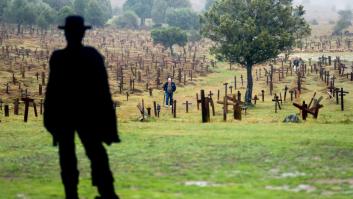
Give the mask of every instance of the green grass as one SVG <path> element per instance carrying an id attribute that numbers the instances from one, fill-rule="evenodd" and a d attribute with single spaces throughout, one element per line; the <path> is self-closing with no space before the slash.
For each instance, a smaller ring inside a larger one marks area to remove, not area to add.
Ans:
<path id="1" fill-rule="evenodd" d="M 352 101 L 350 94 L 346 98 L 346 111 L 342 113 L 333 100 L 329 100 L 322 89 L 326 86 L 313 75 L 306 78 L 305 91 L 298 101 L 309 100 L 314 90 L 325 97 L 324 106 L 317 121 L 309 117 L 308 121 L 297 124 L 285 124 L 281 122 L 286 115 L 299 112 L 289 102 L 285 102 L 282 110 L 275 114 L 273 104 L 267 90 L 266 100 L 257 104 L 255 108 L 251 108 L 241 122 L 232 120 L 229 113 L 227 122 L 222 122 L 221 105 L 216 105 L 216 117 L 212 117 L 210 124 L 200 124 L 200 112 L 196 110 L 195 95 L 201 88 L 215 92 L 219 89 L 223 92 L 222 82 L 231 82 L 234 75 L 246 74 L 244 70 L 228 71 L 226 66 L 221 65 L 207 78 L 196 78 L 196 85 L 179 88 L 176 97 L 178 101 L 178 118 L 172 118 L 169 110 L 163 109 L 161 118 L 142 123 L 135 120 L 138 116 L 136 105 L 143 97 L 148 106 L 155 100 L 162 102 L 162 93 L 155 91 L 153 97 L 149 97 L 145 92 L 143 96 L 133 96 L 126 102 L 124 96 L 114 96 L 123 103 L 118 110 L 120 131 L 123 142 L 108 148 L 112 170 L 115 174 L 117 190 L 123 199 L 145 198 L 160 199 L 195 199 L 270 198 L 309 198 L 351 198 L 353 194 L 353 145 L 352 132 L 353 122 Z M 51 146 L 51 138 L 42 126 L 42 121 L 30 115 L 30 122 L 25 125 L 22 121 L 22 116 L 6 118 L 1 118 L 0 129 L 0 198 L 22 198 L 45 199 L 63 198 L 62 186 L 60 182 L 57 149 Z M 81 173 L 80 192 L 82 198 L 93 198 L 96 194 L 96 190 L 90 186 L 90 174 L 89 163 L 78 140 L 77 151 Z M 275 87 L 275 92 L 280 92 L 285 84 L 292 85 L 294 78 L 289 76 Z M 193 102 L 190 113 L 186 114 L 181 103 L 187 100 Z M 336 85 L 343 86 L 350 91 L 353 87 L 352 83 L 338 80 Z M 255 84 L 255 94 L 264 88 L 263 78 Z M 198 181 L 207 182 L 208 186 L 203 187 L 185 184 Z"/>
<path id="2" fill-rule="evenodd" d="M 236 124 L 220 123 L 204 125 L 190 122 L 176 123 L 172 121 L 166 122 L 157 121 L 148 123 L 129 122 L 120 124 L 123 143 L 109 148 L 111 166 L 115 174 L 117 182 L 116 187 L 123 198 L 232 198 L 236 196 L 240 198 L 350 198 L 353 191 L 352 184 L 344 183 L 319 183 L 323 180 L 344 179 L 352 180 L 353 170 L 353 144 L 351 132 L 352 125 L 341 124 L 337 125 L 327 124 L 295 124 L 287 125 L 278 123 L 270 124 Z M 56 149 L 50 146 L 50 137 L 41 126 L 40 121 L 33 121 L 25 125 L 19 121 L 2 124 L 0 143 L 0 174 L 0 194 L 6 198 L 14 198 L 22 194 L 28 198 L 62 198 L 62 188 L 60 184 L 59 171 Z M 79 157 L 81 174 L 80 193 L 85 198 L 92 198 L 96 191 L 90 187 L 89 164 L 80 143 L 77 152 Z M 313 192 L 302 191 L 298 192 L 269 190 L 269 186 L 280 187 L 286 185 L 294 189 L 300 185 L 309 185 L 316 188 Z M 191 181 L 205 181 L 215 185 L 206 187 L 186 186 L 185 183 Z M 300 176 L 284 177 L 296 173 Z"/>

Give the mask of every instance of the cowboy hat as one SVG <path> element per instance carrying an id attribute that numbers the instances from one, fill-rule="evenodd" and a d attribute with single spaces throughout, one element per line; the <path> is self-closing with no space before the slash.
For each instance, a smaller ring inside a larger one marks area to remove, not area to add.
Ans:
<path id="1" fill-rule="evenodd" d="M 84 25 L 84 18 L 80 16 L 76 16 L 74 15 L 72 16 L 68 16 L 65 21 L 65 25 L 63 26 L 58 26 L 59 29 L 66 30 L 82 29 L 85 30 L 93 28 L 90 26 Z"/>

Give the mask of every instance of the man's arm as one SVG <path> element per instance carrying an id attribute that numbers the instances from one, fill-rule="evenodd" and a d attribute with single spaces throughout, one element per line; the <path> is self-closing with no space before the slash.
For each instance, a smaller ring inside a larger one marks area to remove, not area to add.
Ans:
<path id="1" fill-rule="evenodd" d="M 172 88 L 174 93 L 176 90 L 176 85 L 173 81 Z"/>
<path id="2" fill-rule="evenodd" d="M 44 109 L 43 118 L 45 128 L 48 130 L 53 137 L 53 146 L 57 146 L 58 141 L 57 140 L 57 135 L 56 130 L 55 130 L 51 121 L 54 113 L 52 111 L 52 106 L 54 106 L 50 103 L 54 100 L 55 100 L 55 96 L 53 96 L 55 92 L 53 86 L 56 82 L 57 81 L 55 69 L 56 69 L 58 52 L 53 52 L 49 62 L 49 76 L 47 85 L 46 90 L 44 105 Z"/>

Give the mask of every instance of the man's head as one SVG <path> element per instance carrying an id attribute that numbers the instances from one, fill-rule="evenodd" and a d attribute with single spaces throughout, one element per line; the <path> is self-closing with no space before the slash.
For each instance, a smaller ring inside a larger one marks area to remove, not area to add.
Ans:
<path id="1" fill-rule="evenodd" d="M 171 83 L 172 81 L 172 79 L 170 78 L 168 78 L 168 83 Z"/>
<path id="2" fill-rule="evenodd" d="M 65 32 L 65 36 L 68 43 L 68 45 L 74 45 L 81 44 L 84 37 L 85 32 L 87 29 L 91 29 L 91 26 L 85 26 L 84 23 L 84 18 L 80 16 L 68 16 L 66 19 L 65 25 L 64 26 L 60 26 L 57 28 L 64 30 Z"/>

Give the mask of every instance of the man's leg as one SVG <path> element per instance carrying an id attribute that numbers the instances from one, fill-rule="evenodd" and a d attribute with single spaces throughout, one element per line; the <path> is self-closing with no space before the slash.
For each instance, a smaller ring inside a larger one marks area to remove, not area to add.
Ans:
<path id="1" fill-rule="evenodd" d="M 110 169 L 108 156 L 106 151 L 101 141 L 94 136 L 86 132 L 80 132 L 79 130 L 79 135 L 85 149 L 87 155 L 91 162 L 91 166 L 92 182 L 93 186 L 97 186 L 99 194 L 100 194 L 102 199 L 116 199 L 120 198 L 116 195 L 114 188 L 114 179 L 112 173 Z"/>
<path id="2" fill-rule="evenodd" d="M 166 92 L 165 94 L 166 98 L 166 106 L 167 108 L 169 104 L 168 104 L 170 99 L 170 95 Z"/>
<path id="3" fill-rule="evenodd" d="M 170 106 L 173 106 L 173 93 L 169 94 L 170 96 L 169 95 L 170 102 Z"/>
<path id="4" fill-rule="evenodd" d="M 65 132 L 60 132 L 59 139 L 59 152 L 61 171 L 62 184 L 63 183 L 65 189 L 66 199 L 78 199 L 78 195 L 77 188 L 79 180 L 79 172 L 77 169 L 77 160 L 75 152 L 75 145 L 74 138 L 75 132 L 74 130 L 70 130 Z"/>

